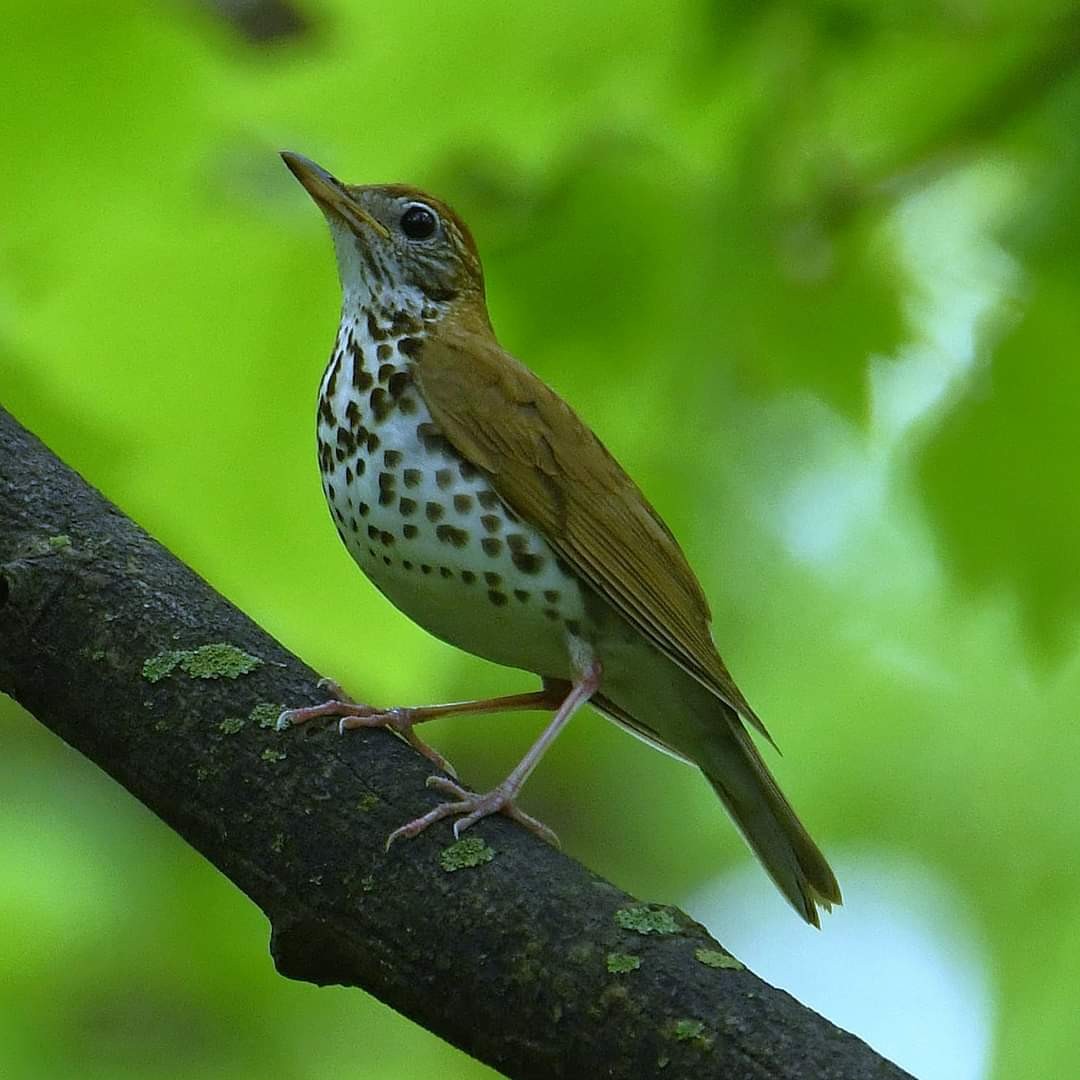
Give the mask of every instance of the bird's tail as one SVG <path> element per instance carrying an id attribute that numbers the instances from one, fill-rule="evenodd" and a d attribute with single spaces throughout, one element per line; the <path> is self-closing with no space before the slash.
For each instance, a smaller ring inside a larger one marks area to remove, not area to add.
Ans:
<path id="1" fill-rule="evenodd" d="M 739 719 L 731 713 L 723 733 L 710 739 L 707 758 L 698 762 L 749 845 L 777 886 L 801 916 L 814 927 L 820 926 L 818 908 L 830 910 L 832 905 L 843 903 L 839 886 L 826 860 L 797 817 Z"/>

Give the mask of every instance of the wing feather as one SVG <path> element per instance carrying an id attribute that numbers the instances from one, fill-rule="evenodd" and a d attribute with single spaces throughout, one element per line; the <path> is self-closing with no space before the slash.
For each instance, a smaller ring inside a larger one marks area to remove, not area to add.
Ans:
<path id="1" fill-rule="evenodd" d="M 733 681 L 715 648 L 709 629 L 711 616 L 706 599 L 674 536 L 638 488 L 599 441 L 561 398 L 488 336 L 445 324 L 438 336 L 425 340 L 417 359 L 416 377 L 433 419 L 458 452 L 485 471 L 498 495 L 520 516 L 539 530 L 558 555 L 595 591 L 674 662 L 747 719 L 768 738 L 768 733 Z"/>

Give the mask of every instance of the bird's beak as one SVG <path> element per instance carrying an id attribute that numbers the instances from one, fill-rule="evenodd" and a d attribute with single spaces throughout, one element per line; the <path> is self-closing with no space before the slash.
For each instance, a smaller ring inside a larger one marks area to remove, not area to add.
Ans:
<path id="1" fill-rule="evenodd" d="M 282 151 L 280 155 L 289 169 L 321 209 L 332 212 L 344 220 L 358 234 L 364 226 L 374 230 L 385 239 L 389 239 L 389 230 L 357 204 L 339 181 L 324 169 L 306 157 L 290 151 Z"/>

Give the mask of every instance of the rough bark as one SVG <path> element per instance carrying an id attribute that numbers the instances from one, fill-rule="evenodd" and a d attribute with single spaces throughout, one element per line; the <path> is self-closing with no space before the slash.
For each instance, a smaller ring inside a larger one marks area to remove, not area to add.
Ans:
<path id="1" fill-rule="evenodd" d="M 450 872 L 442 862 L 450 831 L 443 825 L 385 852 L 386 834 L 436 799 L 423 785 L 431 766 L 398 739 L 378 730 L 340 739 L 324 728 L 280 733 L 259 724 L 282 704 L 316 701 L 315 674 L 142 531 L 0 409 L 0 688 L 135 795 L 244 891 L 268 916 L 277 970 L 289 978 L 359 987 L 512 1078 L 593 1077 L 895 1078 L 907 1075 L 859 1041 L 745 970 L 701 962 L 728 963 L 705 929 L 675 909 L 648 908 L 503 818 L 483 822 L 470 832 L 494 858 Z M 644 935 L 620 922 L 654 929 Z"/>

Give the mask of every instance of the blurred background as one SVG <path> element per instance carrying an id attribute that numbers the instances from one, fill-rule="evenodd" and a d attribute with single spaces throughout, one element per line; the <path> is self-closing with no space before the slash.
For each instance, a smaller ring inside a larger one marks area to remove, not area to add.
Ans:
<path id="1" fill-rule="evenodd" d="M 1080 541 L 1080 11 L 1074 3 L 936 0 L 893 7 L 865 0 L 497 3 L 251 0 L 84 3 L 4 0 L 0 178 L 0 401 L 110 498 L 313 666 L 376 704 L 426 702 L 528 689 L 532 681 L 442 646 L 388 607 L 347 558 L 324 506 L 315 464 L 314 398 L 336 326 L 339 288 L 321 216 L 276 157 L 280 147 L 304 152 L 350 182 L 411 181 L 447 197 L 472 225 L 485 259 L 492 315 L 503 342 L 573 403 L 642 485 L 681 539 L 712 600 L 719 648 L 785 752 L 768 760 L 838 872 L 848 904 L 815 935 L 782 905 L 700 776 L 589 715 L 573 722 L 527 787 L 523 806 L 556 828 L 567 851 L 635 894 L 685 907 L 751 966 L 925 1079 L 1067 1076 L 1080 1058 L 1080 758 L 1077 546 Z M 289 983 L 273 974 L 263 916 L 133 799 L 7 700 L 0 700 L 0 1071 L 4 1077 L 489 1077 L 495 1074 L 359 993 Z M 540 730 L 541 716 L 441 722 L 429 736 L 475 785 L 499 780 Z"/>

